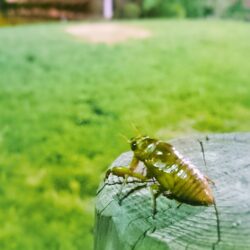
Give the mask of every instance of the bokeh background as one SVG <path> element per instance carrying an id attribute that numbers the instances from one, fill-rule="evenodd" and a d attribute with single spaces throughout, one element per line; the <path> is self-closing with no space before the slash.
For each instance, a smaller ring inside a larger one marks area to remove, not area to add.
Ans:
<path id="1" fill-rule="evenodd" d="M 93 249 L 94 200 L 96 190 L 108 165 L 122 152 L 128 150 L 128 145 L 119 133 L 132 138 L 137 132 L 134 125 L 143 133 L 163 139 L 168 139 L 200 133 L 242 131 L 250 131 L 250 22 L 250 1 L 196 0 L 161 0 L 113 1 L 113 19 L 108 22 L 146 29 L 152 35 L 145 39 L 132 39 L 116 44 L 93 43 L 75 37 L 66 32 L 67 27 L 74 25 L 87 25 L 94 22 L 104 22 L 103 15 L 104 1 L 67 0 L 0 0 L 0 205 L 0 250 L 6 250 L 61 249 L 59 250 Z"/>

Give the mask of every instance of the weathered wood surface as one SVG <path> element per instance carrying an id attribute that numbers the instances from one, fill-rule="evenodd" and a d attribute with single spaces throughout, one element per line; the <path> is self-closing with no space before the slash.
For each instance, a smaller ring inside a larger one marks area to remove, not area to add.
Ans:
<path id="1" fill-rule="evenodd" d="M 158 197 L 157 202 L 158 212 L 155 219 L 152 218 L 152 201 L 150 193 L 147 188 L 141 190 L 130 195 L 119 206 L 117 194 L 121 184 L 107 185 L 103 188 L 103 183 L 100 186 L 96 201 L 95 250 L 164 250 L 168 249 L 175 250 L 190 249 L 188 250 L 212 249 L 243 250 L 250 249 L 250 133 L 237 133 L 235 134 L 227 134 L 209 135 L 207 141 L 205 136 L 201 137 L 181 139 L 170 141 L 180 153 L 194 163 L 202 172 L 207 174 L 215 183 L 213 190 L 219 212 L 221 236 L 221 240 L 217 245 L 217 229 L 215 212 L 214 207 L 193 206 L 184 204 L 177 210 L 177 203 L 164 197 Z M 125 166 L 129 164 L 132 156 L 131 151 L 123 154 L 115 160 L 112 166 Z M 203 140 L 207 165 L 207 169 L 204 165 L 201 150 L 197 139 Z M 107 181 L 111 184 L 123 179 L 112 176 L 111 175 Z M 124 188 L 122 193 L 126 194 L 130 189 L 139 184 L 129 184 Z"/>

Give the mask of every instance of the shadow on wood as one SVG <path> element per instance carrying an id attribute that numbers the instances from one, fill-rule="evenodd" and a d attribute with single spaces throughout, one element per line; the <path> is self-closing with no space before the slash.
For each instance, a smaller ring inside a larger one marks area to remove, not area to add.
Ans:
<path id="1" fill-rule="evenodd" d="M 209 138 L 201 137 L 186 138 L 171 141 L 178 151 L 195 165 L 215 182 L 213 190 L 219 213 L 221 236 L 220 244 L 215 244 L 218 238 L 216 217 L 214 207 L 194 206 L 183 204 L 179 209 L 176 202 L 163 197 L 157 198 L 157 213 L 155 219 L 152 218 L 152 199 L 149 191 L 146 187 L 127 196 L 119 206 L 118 195 L 122 179 L 115 176 L 110 176 L 107 185 L 101 184 L 96 198 L 95 250 L 164 250 L 168 249 L 175 250 L 182 250 L 214 249 L 235 249 L 245 250 L 250 249 L 250 133 L 232 133 L 228 134 L 209 135 Z M 131 162 L 132 152 L 128 152 L 121 155 L 111 166 L 126 166 Z M 122 192 L 124 196 L 132 189 L 142 184 L 138 182 L 127 184 Z M 200 146 L 198 140 L 203 141 L 207 167 L 205 168 Z"/>

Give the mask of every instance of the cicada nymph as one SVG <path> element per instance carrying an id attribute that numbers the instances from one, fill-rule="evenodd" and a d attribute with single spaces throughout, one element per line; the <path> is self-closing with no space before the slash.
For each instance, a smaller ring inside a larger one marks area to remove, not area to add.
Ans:
<path id="1" fill-rule="evenodd" d="M 184 203 L 196 206 L 207 206 L 214 205 L 217 221 L 218 243 L 220 240 L 220 234 L 218 212 L 213 194 L 209 183 L 213 182 L 195 166 L 181 155 L 171 144 L 145 136 L 139 136 L 131 139 L 130 144 L 133 155 L 132 161 L 128 167 L 114 167 L 106 172 L 106 179 L 111 173 L 114 175 L 124 177 L 124 181 L 129 177 L 133 177 L 144 182 L 150 182 L 154 200 L 153 205 L 153 216 L 156 212 L 156 198 L 161 194 L 180 203 Z M 144 163 L 145 167 L 145 173 L 138 173 L 136 170 L 140 161 Z"/>

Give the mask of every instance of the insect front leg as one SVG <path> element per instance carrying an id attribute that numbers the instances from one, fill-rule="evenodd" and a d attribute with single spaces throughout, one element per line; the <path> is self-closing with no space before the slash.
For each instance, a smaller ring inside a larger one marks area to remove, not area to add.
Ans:
<path id="1" fill-rule="evenodd" d="M 106 180 L 109 176 L 111 174 L 121 177 L 127 178 L 125 177 L 128 176 L 134 177 L 138 179 L 143 180 L 145 179 L 145 176 L 141 174 L 135 172 L 135 170 L 137 167 L 139 163 L 139 160 L 135 157 L 134 156 L 131 162 L 128 167 L 124 166 L 114 167 L 110 169 L 106 172 L 105 179 L 103 180 Z"/>
<path id="2" fill-rule="evenodd" d="M 120 166 L 122 167 L 114 167 L 111 169 L 110 169 L 107 171 L 105 179 L 107 179 L 110 174 L 112 174 L 116 176 L 123 177 L 125 180 L 128 177 L 133 177 L 138 179 L 142 181 L 146 181 L 148 178 L 145 176 L 139 173 L 131 171 L 130 168 L 123 166 L 125 167 Z"/>
<path id="3" fill-rule="evenodd" d="M 139 160 L 135 157 L 134 156 L 129 166 L 127 167 L 121 167 L 123 166 L 117 167 L 113 167 L 113 168 L 108 170 L 106 174 L 105 179 L 107 179 L 108 178 L 110 174 L 112 174 L 116 176 L 123 177 L 124 179 L 122 184 L 118 193 L 119 203 L 119 205 L 122 201 L 121 195 L 124 187 L 127 183 L 127 181 L 128 177 L 132 177 L 140 180 L 143 182 L 145 182 L 148 178 L 144 175 L 135 171 L 139 163 Z"/>

